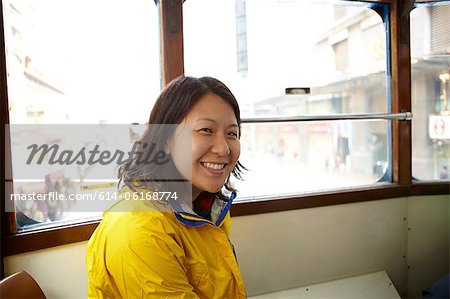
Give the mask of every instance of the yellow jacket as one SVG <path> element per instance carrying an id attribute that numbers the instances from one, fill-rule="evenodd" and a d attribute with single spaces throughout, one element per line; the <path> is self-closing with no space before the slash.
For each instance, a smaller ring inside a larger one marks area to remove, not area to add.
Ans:
<path id="1" fill-rule="evenodd" d="M 245 288 L 229 238 L 230 218 L 229 211 L 234 194 L 228 202 L 223 202 L 222 210 L 215 223 L 200 217 L 184 206 L 167 205 L 165 209 L 154 207 L 163 205 L 143 201 L 121 200 L 105 213 L 103 219 L 88 242 L 86 258 L 88 277 L 88 298 L 241 298 L 245 298 Z"/>

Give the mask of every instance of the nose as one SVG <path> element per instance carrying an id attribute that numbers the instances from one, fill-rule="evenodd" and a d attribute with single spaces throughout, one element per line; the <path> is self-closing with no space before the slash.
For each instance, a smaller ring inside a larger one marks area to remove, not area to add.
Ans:
<path id="1" fill-rule="evenodd" d="M 211 151 L 221 157 L 226 156 L 228 156 L 230 153 L 230 148 L 227 140 L 225 136 L 221 135 L 217 135 L 215 139 L 214 137 L 214 142 L 211 148 Z"/>

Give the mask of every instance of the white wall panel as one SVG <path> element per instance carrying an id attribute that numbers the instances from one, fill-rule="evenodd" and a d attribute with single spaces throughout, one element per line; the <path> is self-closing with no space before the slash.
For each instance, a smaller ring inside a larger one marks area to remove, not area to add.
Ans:
<path id="1" fill-rule="evenodd" d="M 87 276 L 85 264 L 86 242 L 80 242 L 73 244 L 11 256 L 4 258 L 5 275 L 9 275 L 22 270 L 26 270 L 38 283 L 44 292 L 48 299 L 59 298 L 69 298 L 78 299 L 87 297 Z"/>
<path id="2" fill-rule="evenodd" d="M 233 218 L 232 229 L 232 237 L 249 296 L 318 283 L 381 270 L 385 270 L 391 278 L 400 294 L 406 290 L 406 237 L 407 198 L 374 201 L 265 214 L 253 215 Z"/>
<path id="3" fill-rule="evenodd" d="M 449 230 L 450 198 L 447 194 L 442 196 L 412 197 L 408 198 L 408 244 L 407 248 L 408 254 L 408 294 L 410 298 L 422 298 L 421 291 L 430 286 L 440 278 L 449 273 Z"/>

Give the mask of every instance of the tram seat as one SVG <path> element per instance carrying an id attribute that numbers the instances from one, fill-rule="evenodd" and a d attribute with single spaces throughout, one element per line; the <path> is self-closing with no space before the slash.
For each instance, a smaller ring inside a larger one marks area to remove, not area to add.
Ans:
<path id="1" fill-rule="evenodd" d="M 400 299 L 401 298 L 389 277 L 385 271 L 375 272 L 336 280 L 303 287 L 250 297 L 247 299 L 281 299 L 296 298 L 311 299 L 334 298 L 356 299 L 367 298 Z"/>
<path id="2" fill-rule="evenodd" d="M 4 299 L 13 298 L 24 298 L 47 299 L 44 293 L 38 284 L 33 278 L 32 276 L 25 271 L 21 271 L 7 277 L 0 281 L 0 298 Z"/>

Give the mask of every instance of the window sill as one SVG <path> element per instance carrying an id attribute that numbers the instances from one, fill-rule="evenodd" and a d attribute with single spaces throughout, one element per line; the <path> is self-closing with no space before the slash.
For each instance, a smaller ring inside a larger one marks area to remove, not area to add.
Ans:
<path id="1" fill-rule="evenodd" d="M 420 182 L 409 185 L 385 184 L 379 186 L 331 192 L 326 192 L 300 195 L 298 196 L 260 201 L 242 202 L 234 204 L 231 212 L 233 217 L 240 216 L 284 211 L 350 203 L 352 203 L 412 196 L 450 194 L 450 182 L 428 182 L 424 183 Z M 100 221 L 92 221 L 82 223 L 39 230 L 20 233 L 4 237 L 4 255 L 8 256 L 72 243 L 84 241 L 88 240 Z"/>
<path id="2" fill-rule="evenodd" d="M 4 256 L 6 256 L 28 252 L 78 242 L 85 241 L 89 239 L 100 221 L 101 220 L 95 221 L 87 222 L 65 226 L 54 227 L 46 229 L 30 231 L 7 236 L 4 239 Z"/>

